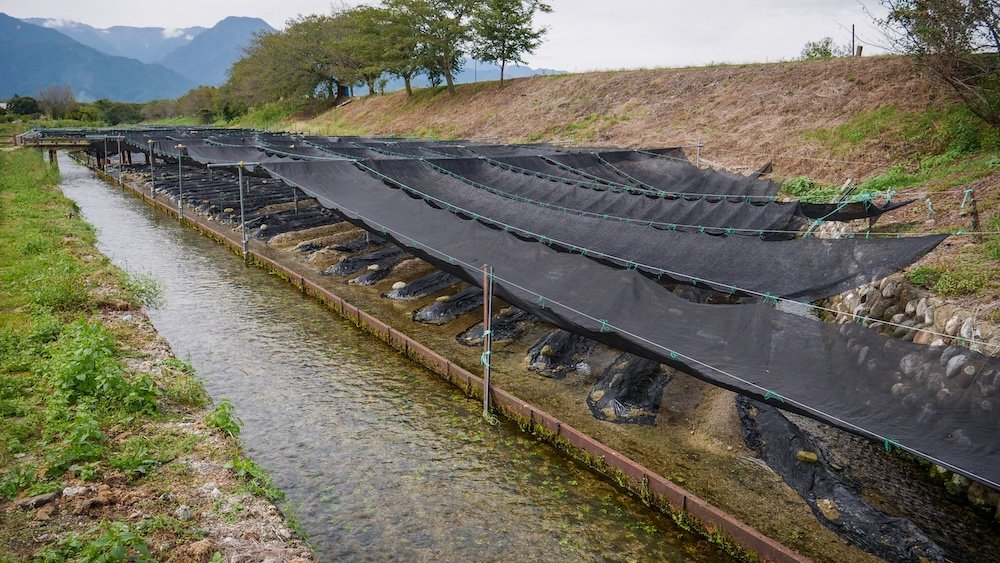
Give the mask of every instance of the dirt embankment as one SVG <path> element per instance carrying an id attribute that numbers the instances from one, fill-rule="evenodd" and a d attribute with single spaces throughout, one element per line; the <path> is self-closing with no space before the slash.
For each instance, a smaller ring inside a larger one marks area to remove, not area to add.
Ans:
<path id="1" fill-rule="evenodd" d="M 815 129 L 836 127 L 855 117 L 889 106 L 905 114 L 952 103 L 950 92 L 917 71 L 909 58 L 888 56 L 820 61 L 589 73 L 510 80 L 501 91 L 495 82 L 461 85 L 454 97 L 440 90 L 419 90 L 408 100 L 403 92 L 358 100 L 309 120 L 282 124 L 293 130 L 332 134 L 352 132 L 373 135 L 431 135 L 496 142 L 569 141 L 579 145 L 648 147 L 703 143 L 702 157 L 723 167 L 754 167 L 773 160 L 777 178 L 806 174 L 820 181 L 839 184 L 846 178 L 862 179 L 911 155 L 915 149 L 903 140 L 874 135 L 835 155 L 823 143 L 807 134 Z"/>

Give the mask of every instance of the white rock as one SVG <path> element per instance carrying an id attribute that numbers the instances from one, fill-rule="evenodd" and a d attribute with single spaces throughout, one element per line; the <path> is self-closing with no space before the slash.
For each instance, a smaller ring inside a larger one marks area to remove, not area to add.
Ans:
<path id="1" fill-rule="evenodd" d="M 977 331 L 972 317 L 968 317 L 963 323 L 960 328 L 959 333 L 961 337 L 967 340 L 971 340 L 975 338 Z"/>
<path id="2" fill-rule="evenodd" d="M 63 489 L 62 494 L 65 497 L 71 497 L 80 495 L 88 493 L 92 490 L 90 487 L 81 486 L 77 487 L 67 487 Z"/>
<path id="3" fill-rule="evenodd" d="M 376 271 L 380 269 L 382 267 L 378 264 L 370 264 L 367 269 L 370 271 Z"/>
<path id="4" fill-rule="evenodd" d="M 950 336 L 955 336 L 958 332 L 962 323 L 962 321 L 956 312 L 948 321 L 945 326 L 945 333 Z"/>
<path id="5" fill-rule="evenodd" d="M 917 300 L 911 300 L 906 304 L 905 309 L 905 314 L 911 315 L 915 313 L 916 311 Z"/>
<path id="6" fill-rule="evenodd" d="M 133 319 L 133 315 L 129 314 L 127 314 L 122 317 L 122 321 L 127 322 L 131 322 Z"/>
<path id="7" fill-rule="evenodd" d="M 591 369 L 590 365 L 586 362 L 579 362 L 575 367 L 576 371 L 580 374 L 588 377 L 591 373 Z"/>
<path id="8" fill-rule="evenodd" d="M 400 290 L 406 287 L 406 283 L 402 281 L 397 281 L 392 285 L 392 289 L 395 290 Z"/>
<path id="9" fill-rule="evenodd" d="M 921 298 L 918 302 L 915 308 L 915 313 L 917 317 L 924 317 L 927 307 L 927 302 L 926 298 Z"/>

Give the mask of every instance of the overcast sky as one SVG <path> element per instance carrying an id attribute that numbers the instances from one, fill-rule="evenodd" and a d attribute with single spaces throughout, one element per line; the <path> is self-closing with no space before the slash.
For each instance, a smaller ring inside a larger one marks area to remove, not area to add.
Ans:
<path id="1" fill-rule="evenodd" d="M 715 62 L 761 62 L 797 58 L 805 42 L 829 36 L 839 44 L 849 44 L 851 24 L 855 24 L 861 40 L 879 44 L 879 36 L 864 8 L 880 16 L 884 11 L 876 0 L 550 0 L 554 13 L 542 15 L 538 21 L 551 29 L 544 45 L 527 58 L 529 66 L 574 71 L 647 67 L 698 65 Z M 260 17 L 279 29 L 287 19 L 299 14 L 330 13 L 331 0 L 172 0 L 168 2 L 104 0 L 0 0 L 0 11 L 16 17 L 40 17 L 73 20 L 101 28 L 117 25 L 164 27 L 210 26 L 228 15 Z M 876 47 L 866 46 L 865 54 L 881 52 Z"/>

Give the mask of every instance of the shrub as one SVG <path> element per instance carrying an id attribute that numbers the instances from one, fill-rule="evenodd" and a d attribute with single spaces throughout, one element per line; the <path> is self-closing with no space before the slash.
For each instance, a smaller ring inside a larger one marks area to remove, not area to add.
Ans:
<path id="1" fill-rule="evenodd" d="M 237 436 L 241 430 L 243 422 L 240 418 L 234 415 L 234 407 L 228 398 L 223 398 L 215 408 L 210 412 L 204 421 L 210 426 L 219 429 L 233 437 Z"/>

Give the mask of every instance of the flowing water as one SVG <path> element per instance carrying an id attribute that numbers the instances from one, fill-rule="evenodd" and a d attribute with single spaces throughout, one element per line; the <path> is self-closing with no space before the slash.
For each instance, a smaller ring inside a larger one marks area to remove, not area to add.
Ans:
<path id="1" fill-rule="evenodd" d="M 62 191 L 80 206 L 83 216 L 98 229 L 100 249 L 126 270 L 153 276 L 163 287 L 163 305 L 148 312 L 158 332 L 169 341 L 177 356 L 192 363 L 213 398 L 229 397 L 246 425 L 240 438 L 248 454 L 271 473 L 321 560 L 363 559 L 526 560 L 619 560 L 702 561 L 725 560 L 723 554 L 571 461 L 507 423 L 495 428 L 481 421 L 479 404 L 275 277 L 245 264 L 230 251 L 96 178 L 91 172 L 62 156 Z"/>

